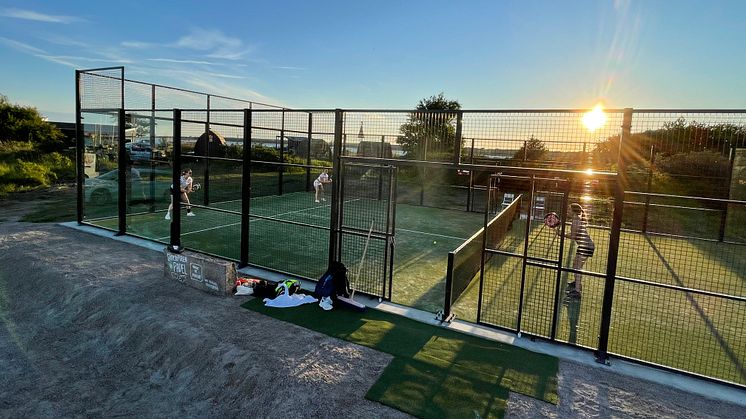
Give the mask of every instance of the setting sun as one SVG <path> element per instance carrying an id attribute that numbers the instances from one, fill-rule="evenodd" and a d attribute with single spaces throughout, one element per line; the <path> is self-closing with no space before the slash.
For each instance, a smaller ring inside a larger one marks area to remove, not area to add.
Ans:
<path id="1" fill-rule="evenodd" d="M 588 130 L 592 132 L 601 127 L 605 124 L 606 120 L 606 115 L 603 111 L 603 108 L 601 104 L 597 104 L 592 110 L 585 113 L 582 119 L 583 124 Z"/>

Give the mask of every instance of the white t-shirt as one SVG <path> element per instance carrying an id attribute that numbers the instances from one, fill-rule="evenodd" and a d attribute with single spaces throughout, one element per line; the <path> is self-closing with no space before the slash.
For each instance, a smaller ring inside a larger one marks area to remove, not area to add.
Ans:
<path id="1" fill-rule="evenodd" d="M 180 188 L 183 190 L 188 190 L 192 186 L 193 180 L 191 176 L 183 176 L 183 174 L 180 178 Z"/>
<path id="2" fill-rule="evenodd" d="M 314 186 L 317 187 L 325 183 L 328 183 L 329 177 L 330 176 L 326 173 L 321 173 L 318 178 L 314 181 Z"/>

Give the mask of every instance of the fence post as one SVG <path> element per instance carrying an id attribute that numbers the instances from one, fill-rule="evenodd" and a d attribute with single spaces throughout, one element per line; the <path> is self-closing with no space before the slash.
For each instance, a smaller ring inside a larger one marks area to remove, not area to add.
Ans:
<path id="1" fill-rule="evenodd" d="M 76 189 L 77 199 L 76 214 L 78 224 L 82 224 L 84 216 L 84 193 L 85 171 L 85 142 L 83 134 L 83 128 L 81 107 L 80 78 L 81 72 L 76 69 L 75 76 L 76 123 L 76 165 L 77 169 L 76 176 Z"/>
<path id="2" fill-rule="evenodd" d="M 469 178 L 468 183 L 469 181 L 467 192 L 467 198 L 466 211 L 469 212 L 473 210 L 473 201 L 474 177 L 473 173 L 474 173 L 473 169 L 469 169 Z M 475 139 L 471 137 L 471 144 L 469 158 L 469 163 L 474 165 L 474 151 Z"/>
<path id="3" fill-rule="evenodd" d="M 210 152 L 212 140 L 210 129 L 210 118 L 211 96 L 207 94 L 207 110 L 205 128 L 206 139 L 205 160 L 204 172 L 203 189 L 203 204 L 208 207 L 210 203 L 209 195 L 210 187 L 210 158 L 211 154 Z"/>
<path id="4" fill-rule="evenodd" d="M 655 144 L 652 144 L 650 154 L 650 165 L 648 175 L 647 184 L 647 188 L 646 193 L 650 194 L 652 186 L 653 172 L 655 156 Z M 646 195 L 642 228 L 641 229 L 644 234 L 647 230 L 647 226 L 649 209 L 650 201 L 650 195 Z"/>
<path id="5" fill-rule="evenodd" d="M 311 161 L 312 139 L 313 116 L 312 112 L 309 112 L 308 117 L 308 131 L 307 150 L 307 154 L 306 163 L 308 167 L 306 167 L 306 177 L 305 188 L 306 192 L 311 192 Z"/>
<path id="6" fill-rule="evenodd" d="M 181 109 L 173 109 L 173 157 L 171 199 L 173 204 L 172 209 L 172 217 L 170 227 L 170 239 L 169 252 L 178 253 L 182 251 L 180 238 L 181 230 L 181 225 L 180 221 L 181 215 L 181 197 L 180 188 L 181 166 Z"/>
<path id="7" fill-rule="evenodd" d="M 251 181 L 251 165 L 250 161 L 251 153 L 251 141 L 252 111 L 248 109 L 244 109 L 243 133 L 242 178 L 241 201 L 241 222 L 240 241 L 241 253 L 239 259 L 239 267 L 244 267 L 248 265 L 249 245 L 250 211 Z"/>
<path id="8" fill-rule="evenodd" d="M 126 149 L 125 144 L 125 111 L 123 107 L 118 110 L 118 227 L 117 236 L 126 235 L 126 220 L 128 199 L 128 182 L 131 178 L 128 166 Z"/>
<path id="9" fill-rule="evenodd" d="M 596 352 L 596 362 L 608 364 L 608 344 L 617 266 L 624 201 L 624 185 L 626 185 L 626 164 L 623 152 L 624 144 L 631 138 L 632 108 L 625 108 L 620 145 L 620 157 L 618 167 L 618 173 L 615 185 L 614 196 L 614 209 L 607 260 L 607 267 L 600 327 L 598 348 Z"/>
<path id="10" fill-rule="evenodd" d="M 462 143 L 463 142 L 462 135 L 462 127 L 463 111 L 459 110 L 457 114 L 456 128 L 454 148 L 454 158 L 453 162 L 457 165 L 460 164 L 461 157 Z"/>
<path id="11" fill-rule="evenodd" d="M 729 165 L 727 181 L 728 198 L 733 199 L 730 195 L 730 190 L 732 182 L 734 161 L 735 157 L 736 145 L 734 144 L 730 146 L 729 159 Z M 719 232 L 719 241 L 723 242 L 725 238 L 725 232 L 727 225 L 727 217 L 729 206 L 731 204 L 725 203 L 723 206 L 723 210 L 721 214 L 721 220 Z"/>
<path id="12" fill-rule="evenodd" d="M 340 227 L 339 223 L 340 213 L 339 208 L 342 177 L 341 170 L 342 137 L 343 123 L 343 111 L 340 109 L 335 109 L 334 143 L 333 146 L 333 164 L 332 173 L 336 176 L 336 180 L 332 184 L 331 208 L 330 227 L 329 254 L 329 263 L 339 260 L 339 241 Z"/>
<path id="13" fill-rule="evenodd" d="M 156 125 L 155 120 L 156 98 L 156 85 L 151 85 L 151 114 L 149 122 L 151 155 L 150 153 L 150 165 L 149 188 L 149 192 L 148 199 L 150 203 L 149 210 L 150 213 L 154 213 L 156 209 L 156 200 L 155 196 L 156 192 L 155 184 L 157 163 L 153 157 L 153 153 L 156 148 L 155 139 L 155 127 Z"/>
<path id="14" fill-rule="evenodd" d="M 521 335 L 521 326 L 524 302 L 526 270 L 528 258 L 528 253 L 530 238 L 531 223 L 533 216 L 533 210 L 535 190 L 535 175 L 531 175 L 530 182 L 530 187 L 528 200 L 527 217 L 526 226 L 524 234 L 524 245 L 522 258 L 521 277 L 521 283 L 520 287 L 517 326 L 516 328 L 519 338 Z M 485 237 L 487 230 L 485 224 Z"/>

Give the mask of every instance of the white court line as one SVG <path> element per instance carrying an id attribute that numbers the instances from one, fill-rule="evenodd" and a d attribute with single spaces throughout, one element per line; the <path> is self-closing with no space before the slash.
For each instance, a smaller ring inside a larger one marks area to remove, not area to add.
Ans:
<path id="1" fill-rule="evenodd" d="M 406 229 L 397 227 L 396 230 L 399 231 L 403 231 L 411 233 L 421 234 L 426 235 L 438 237 L 442 237 L 446 238 L 455 239 L 460 241 L 464 241 L 468 240 L 467 238 L 463 238 L 454 236 L 445 235 L 434 233 L 430 233 L 421 231 L 411 230 Z"/>
<path id="2" fill-rule="evenodd" d="M 282 216 L 306 211 L 310 210 L 314 210 L 331 206 L 331 203 L 323 205 L 311 207 L 299 210 L 290 211 L 265 218 L 255 218 L 250 220 L 250 222 L 261 221 L 275 220 L 282 221 L 287 221 L 277 218 Z M 182 233 L 181 236 L 189 235 L 217 229 L 239 225 L 241 224 L 239 221 L 238 223 L 234 223 L 223 225 Z M 170 238 L 170 236 L 155 239 L 159 241 L 164 240 Z M 361 199 L 359 198 L 351 200 L 344 202 L 353 202 Z"/>

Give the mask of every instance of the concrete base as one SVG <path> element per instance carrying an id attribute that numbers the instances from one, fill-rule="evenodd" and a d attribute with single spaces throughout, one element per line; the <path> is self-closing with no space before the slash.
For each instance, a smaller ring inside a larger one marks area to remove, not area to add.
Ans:
<path id="1" fill-rule="evenodd" d="M 234 263 L 198 253 L 187 251 L 180 253 L 172 253 L 164 249 L 164 273 L 166 277 L 214 295 L 225 296 L 232 295 L 235 289 L 236 275 L 236 267 Z"/>

